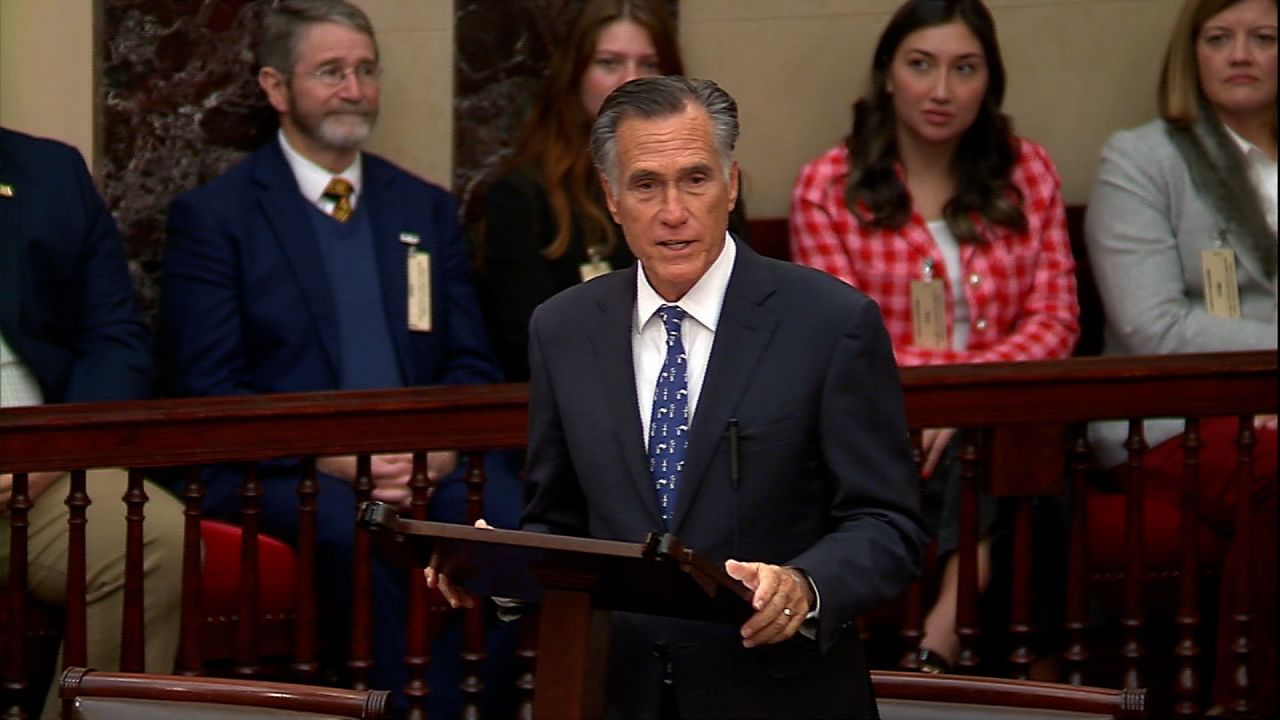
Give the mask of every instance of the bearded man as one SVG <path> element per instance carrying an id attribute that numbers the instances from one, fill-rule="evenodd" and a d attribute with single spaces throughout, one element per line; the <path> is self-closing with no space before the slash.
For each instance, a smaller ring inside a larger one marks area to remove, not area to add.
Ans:
<path id="1" fill-rule="evenodd" d="M 381 67 L 369 17 L 346 0 L 281 0 L 265 11 L 255 49 L 259 83 L 280 119 L 278 136 L 222 176 L 173 200 L 168 215 L 161 314 L 166 385 L 173 396 L 205 396 L 498 382 L 501 378 L 487 340 L 451 195 L 362 149 L 377 118 Z M 318 586 L 324 637 L 343 647 L 349 642 L 355 461 L 350 457 L 321 458 L 317 540 L 320 562 Z M 406 595 L 404 574 L 378 562 L 374 566 L 375 622 L 373 687 L 402 689 Z M 262 523 L 265 531 L 296 541 L 298 464 L 276 461 L 260 467 Z M 431 452 L 427 472 L 437 484 L 429 512 L 432 519 L 465 521 L 465 494 L 456 452 Z M 510 527 L 517 522 L 522 494 L 507 458 L 490 459 L 485 513 Z M 373 457 L 374 498 L 393 503 L 407 503 L 412 460 L 406 453 Z M 206 514 L 235 518 L 240 475 L 231 468 L 211 468 L 206 475 Z M 457 682 L 441 675 L 449 663 L 433 663 L 432 717 L 450 715 L 452 708 L 438 706 L 452 695 Z"/>

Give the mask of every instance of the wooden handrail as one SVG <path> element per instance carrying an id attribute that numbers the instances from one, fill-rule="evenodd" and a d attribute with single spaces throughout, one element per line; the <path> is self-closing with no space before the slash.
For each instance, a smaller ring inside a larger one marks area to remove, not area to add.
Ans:
<path id="1" fill-rule="evenodd" d="M 468 455 L 468 513 L 478 516 L 483 482 L 478 452 L 526 446 L 528 386 L 508 384 L 365 391 L 287 394 L 0 409 L 0 473 L 125 467 L 140 481 L 139 469 L 301 457 L 312 474 L 315 456 L 412 450 L 426 467 L 421 451 L 451 447 Z M 976 527 L 976 496 L 980 471 L 992 494 L 1014 497 L 1019 504 L 1019 543 L 1030 548 L 1029 496 L 1062 494 L 1066 467 L 1080 486 L 1091 461 L 1077 429 L 1064 433 L 1066 426 L 1099 419 L 1240 416 L 1277 412 L 1277 352 L 1253 352 L 918 367 L 901 370 L 908 419 L 912 428 L 967 427 L 961 458 L 964 482 L 959 553 L 964 584 L 957 615 L 963 641 L 959 667 L 977 669 Z M 1069 575 L 1074 609 L 1065 626 L 1073 636 L 1067 675 L 1077 682 L 1088 655 L 1083 644 L 1084 555 L 1073 555 Z M 238 644 L 237 672 L 254 671 L 255 565 L 243 562 L 241 584 L 246 587 L 237 628 L 246 641 Z M 184 592 L 189 597 L 198 591 L 200 489 L 192 485 L 188 506 Z M 1014 672 L 1025 678 L 1029 669 L 1029 604 L 1010 616 Z M 1142 569 L 1133 561 L 1125 578 L 1129 634 L 1136 638 Z M 1141 557 L 1141 495 L 1132 487 L 1125 553 Z M 912 587 L 903 605 L 917 609 L 902 621 L 903 647 L 914 647 L 920 635 L 920 587 Z M 241 487 L 246 557 L 254 558 L 257 528 L 251 526 L 253 481 Z M 299 634 L 293 661 L 302 678 L 315 671 L 313 638 Z M 1194 638 L 1199 622 L 1190 599 L 1195 588 L 1191 578 L 1183 583 L 1182 634 Z M 11 642 L 5 689 L 17 693 L 26 689 L 25 670 Z M 1073 516 L 1074 553 L 1080 550 L 1085 526 L 1082 491 L 1077 490 Z M 26 484 L 15 482 L 13 530 L 25 522 Z M 1125 660 L 1130 687 L 1138 687 L 1142 647 L 1136 644 Z M 1029 553 L 1017 558 L 1016 595 L 1028 596 Z M 300 586 L 309 586 L 314 547 L 301 548 Z M 469 632 L 468 673 L 476 670 L 484 648 Z M 23 593 L 7 592 L 11 617 L 26 617 Z M 200 671 L 199 648 L 182 654 L 183 673 Z M 10 584 L 25 585 L 25 559 L 13 564 Z M 184 625 L 189 628 L 199 621 L 197 605 L 184 604 Z M 304 627 L 312 626 L 313 603 L 297 608 Z M 353 654 L 356 677 L 369 656 L 366 648 Z M 419 703 L 426 692 L 418 667 L 413 696 Z M 78 628 L 83 605 L 68 615 L 68 627 Z M 1243 668 L 1248 660 L 1247 645 L 1233 661 Z M 1199 651 L 1192 643 L 1178 651 L 1193 659 Z M 21 554 L 24 532 L 15 532 L 14 548 Z M 1241 463 L 1251 462 L 1251 450 L 1242 444 Z M 1194 556 L 1194 544 L 1184 542 L 1183 558 Z M 1193 699 L 1184 704 L 1188 716 L 1198 711 Z M 425 504 L 426 481 L 415 489 Z M 1239 626 L 1247 629 L 1250 613 L 1245 611 Z M 1194 683 L 1179 691 L 1192 699 Z M 908 652 L 899 666 L 912 668 Z M 415 617 L 419 633 L 425 618 Z"/>
<path id="2" fill-rule="evenodd" d="M 463 451 L 524 446 L 527 421 L 527 385 L 505 384 L 139 401 L 102 404 L 53 405 L 0 410 L 0 472 L 116 466 L 155 467 L 252 459 L 401 450 L 408 448 L 451 448 Z M 901 372 L 908 417 L 912 427 L 1009 425 L 1033 422 L 1074 422 L 1104 418 L 1229 415 L 1276 411 L 1277 353 L 1261 352 L 1098 358 L 904 368 Z"/>

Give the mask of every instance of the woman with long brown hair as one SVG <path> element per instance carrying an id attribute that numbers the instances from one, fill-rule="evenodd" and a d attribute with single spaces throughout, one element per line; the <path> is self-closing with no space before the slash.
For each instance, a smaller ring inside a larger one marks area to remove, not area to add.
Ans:
<path id="1" fill-rule="evenodd" d="M 981 0 L 907 0 L 888 23 L 874 51 L 869 92 L 855 104 L 853 128 L 847 140 L 803 167 L 791 197 L 790 238 L 793 260 L 825 271 L 865 292 L 879 303 L 900 366 L 1063 358 L 1071 353 L 1079 333 L 1076 286 L 1058 174 L 1043 147 L 1014 135 L 1002 107 L 1006 78 L 993 18 Z M 923 431 L 923 506 L 938 535 L 938 555 L 946 559 L 937 602 L 925 619 L 919 666 L 929 672 L 946 672 L 958 658 L 960 643 L 956 632 L 959 471 L 952 428 L 931 428 Z M 994 499 L 983 496 L 981 517 L 984 539 L 978 546 L 980 584 L 985 585 L 989 575 L 990 537 L 997 525 Z"/>
<path id="2" fill-rule="evenodd" d="M 472 230 L 472 239 L 479 244 L 480 286 L 491 339 L 509 381 L 528 380 L 527 339 L 528 321 L 535 307 L 559 291 L 609 270 L 627 266 L 634 261 L 606 208 L 588 150 L 588 133 L 604 98 L 616 87 L 637 76 L 684 74 L 674 25 L 664 0 L 591 0 L 585 3 L 563 49 L 551 58 L 538 100 L 517 139 L 513 153 L 478 198 L 482 219 Z"/>

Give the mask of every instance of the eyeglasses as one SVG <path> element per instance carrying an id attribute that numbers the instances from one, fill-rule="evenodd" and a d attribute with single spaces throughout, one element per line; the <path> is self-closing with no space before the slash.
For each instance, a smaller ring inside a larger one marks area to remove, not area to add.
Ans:
<path id="1" fill-rule="evenodd" d="M 381 75 L 381 69 L 379 65 L 372 63 L 363 63 L 350 68 L 345 68 L 338 66 L 325 66 L 305 74 L 315 79 L 323 85 L 330 88 L 336 88 L 342 85 L 350 74 L 354 76 L 360 86 L 371 86 L 378 83 Z"/>

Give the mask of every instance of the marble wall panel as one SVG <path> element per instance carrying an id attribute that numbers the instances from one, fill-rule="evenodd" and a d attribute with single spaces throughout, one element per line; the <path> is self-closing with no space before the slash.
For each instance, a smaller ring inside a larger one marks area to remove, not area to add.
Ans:
<path id="1" fill-rule="evenodd" d="M 536 97 L 551 52 L 562 47 L 583 0 L 455 0 L 455 55 L 453 185 L 455 192 L 465 199 L 470 188 L 509 154 L 512 142 Z M 674 16 L 678 10 L 678 0 L 668 0 Z"/>
<path id="2" fill-rule="evenodd" d="M 220 174 L 269 136 L 277 123 L 252 74 L 249 40 L 258 17 L 259 5 L 251 0 L 99 0 L 102 6 L 100 81 L 103 149 L 101 175 L 104 195 L 120 226 L 143 301 L 153 315 L 159 278 L 166 206 L 173 197 Z"/>
<path id="3" fill-rule="evenodd" d="M 149 313 L 154 314 L 164 238 L 164 213 L 173 197 L 220 174 L 267 139 L 278 124 L 254 79 L 249 42 L 261 13 L 261 0 L 100 0 L 100 77 L 103 192 L 121 227 L 136 279 Z M 561 45 L 583 0 L 454 0 L 454 98 L 452 186 L 462 196 L 474 181 L 501 161 L 534 99 L 550 53 Z M 674 13 L 678 0 L 670 0 Z"/>

